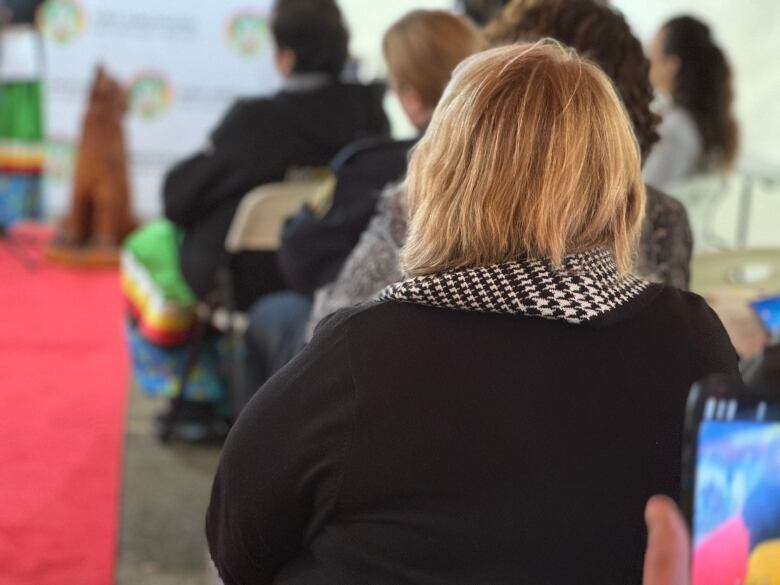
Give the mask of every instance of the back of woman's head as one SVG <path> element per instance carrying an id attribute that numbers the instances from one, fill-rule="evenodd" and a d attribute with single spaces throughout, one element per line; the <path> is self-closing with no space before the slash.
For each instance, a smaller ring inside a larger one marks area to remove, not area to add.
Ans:
<path id="1" fill-rule="evenodd" d="M 295 73 L 325 73 L 336 77 L 342 72 L 348 55 L 349 34 L 343 20 L 342 13 L 334 0 L 276 0 L 272 13 L 271 28 L 277 47 L 291 50 L 295 56 Z"/>
<path id="2" fill-rule="evenodd" d="M 486 29 L 487 40 L 495 46 L 518 42 L 527 42 L 546 37 L 552 38 L 573 48 L 580 54 L 599 65 L 613 81 L 623 101 L 631 119 L 643 155 L 648 155 L 651 146 L 659 139 L 655 129 L 660 119 L 649 109 L 653 98 L 653 91 L 648 78 L 649 64 L 640 42 L 632 33 L 622 14 L 605 3 L 594 0 L 513 0 Z"/>
<path id="3" fill-rule="evenodd" d="M 384 37 L 383 50 L 389 71 L 395 82 L 401 86 L 408 85 L 418 92 L 427 107 L 432 108 L 436 106 L 451 76 L 453 70 L 463 59 L 485 47 L 481 32 L 467 19 L 442 10 L 416 10 L 407 14 L 389 28 Z"/>
<path id="4" fill-rule="evenodd" d="M 701 135 L 705 156 L 710 162 L 727 168 L 733 163 L 737 153 L 738 141 L 737 125 L 731 111 L 733 98 L 731 69 L 724 54 L 714 41 L 709 28 L 704 23 L 690 16 L 682 16 L 670 20 L 662 28 L 665 34 L 663 52 L 679 59 L 679 65 L 672 89 L 672 97 L 675 103 L 687 109 L 693 117 Z"/>
<path id="5" fill-rule="evenodd" d="M 456 70 L 427 131 L 412 154 L 408 175 L 409 235 L 401 256 L 405 272 L 416 277 L 455 268 L 490 265 L 524 258 L 549 259 L 558 267 L 565 255 L 603 247 L 613 250 L 620 271 L 629 271 L 644 208 L 645 193 L 641 178 L 639 149 L 623 107 L 608 78 L 598 67 L 550 40 L 531 45 L 512 45 L 480 53 L 466 60 Z"/>

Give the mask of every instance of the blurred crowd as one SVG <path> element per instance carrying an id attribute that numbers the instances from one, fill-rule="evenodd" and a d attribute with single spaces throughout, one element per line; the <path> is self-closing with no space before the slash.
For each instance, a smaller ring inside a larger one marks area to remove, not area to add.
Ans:
<path id="1" fill-rule="evenodd" d="M 165 440 L 226 440 L 206 522 L 211 556 L 224 583 L 632 583 L 685 584 L 688 546 L 682 521 L 668 498 L 679 497 L 683 421 L 688 390 L 695 381 L 715 372 L 760 385 L 778 390 L 777 350 L 770 346 L 756 362 L 742 365 L 719 319 L 702 298 L 689 292 L 694 235 L 684 206 L 664 189 L 700 174 L 729 172 L 740 149 L 729 62 L 707 24 L 688 15 L 671 18 L 644 48 L 619 11 L 603 0 L 463 0 L 453 10 L 412 10 L 390 26 L 382 39 L 387 81 L 361 85 L 354 77 L 347 29 L 336 0 L 276 0 L 271 17 L 276 66 L 285 83 L 277 93 L 236 101 L 196 152 L 169 169 L 162 191 L 165 219 L 139 228 L 125 243 L 124 281 L 131 307 L 128 322 L 138 387 L 171 399 L 155 423 Z M 393 140 L 382 100 L 392 91 L 418 134 L 409 140 Z M 643 516 L 649 499 L 650 551 Z M 284 197 L 294 187 L 306 189 L 304 198 Z M 270 229 L 257 218 L 280 218 Z"/>

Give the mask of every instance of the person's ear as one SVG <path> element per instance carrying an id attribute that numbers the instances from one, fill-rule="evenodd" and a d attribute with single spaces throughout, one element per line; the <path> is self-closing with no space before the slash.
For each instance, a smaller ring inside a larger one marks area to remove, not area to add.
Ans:
<path id="1" fill-rule="evenodd" d="M 289 78 L 295 71 L 297 60 L 295 53 L 290 48 L 277 47 L 275 54 L 275 62 L 277 70 L 283 78 Z"/>
<path id="2" fill-rule="evenodd" d="M 396 93 L 403 109 L 411 123 L 418 129 L 422 128 L 427 125 L 430 120 L 432 114 L 432 110 L 425 102 L 420 92 L 408 85 L 404 85 L 396 88 Z"/>

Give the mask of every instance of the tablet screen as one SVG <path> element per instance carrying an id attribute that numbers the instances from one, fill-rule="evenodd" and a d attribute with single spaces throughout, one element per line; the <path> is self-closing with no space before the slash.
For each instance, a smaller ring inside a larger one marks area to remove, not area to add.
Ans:
<path id="1" fill-rule="evenodd" d="M 712 398 L 705 407 L 705 414 L 699 430 L 693 510 L 693 585 L 780 584 L 780 419 L 780 406 L 764 402 L 742 407 L 734 400 L 719 400 Z"/>

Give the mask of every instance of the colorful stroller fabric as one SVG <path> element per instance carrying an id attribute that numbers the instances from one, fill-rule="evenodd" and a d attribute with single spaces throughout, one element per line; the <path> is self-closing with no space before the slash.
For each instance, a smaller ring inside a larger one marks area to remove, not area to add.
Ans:
<path id="1" fill-rule="evenodd" d="M 149 223 L 135 231 L 124 241 L 121 259 L 121 287 L 127 302 L 130 317 L 127 322 L 127 335 L 135 384 L 142 391 L 148 394 L 173 398 L 178 391 L 185 363 L 191 350 L 187 345 L 196 326 L 195 297 L 182 277 L 179 266 L 178 250 L 182 234 L 176 226 L 165 219 Z M 222 350 L 220 336 L 207 336 L 194 369 L 188 378 L 185 393 L 187 401 L 218 402 L 224 400 L 224 380 L 220 367 Z"/>
<path id="2" fill-rule="evenodd" d="M 177 227 L 166 220 L 160 220 L 148 224 L 132 233 L 124 242 L 121 260 L 121 285 L 131 314 L 138 325 L 139 333 L 149 341 L 163 347 L 175 347 L 184 344 L 189 337 L 196 322 L 195 303 L 196 299 L 184 280 L 179 269 L 178 248 L 182 235 Z"/>
<path id="3" fill-rule="evenodd" d="M 188 355 L 189 348 L 185 346 L 175 347 L 162 347 L 150 342 L 140 332 L 134 319 L 128 319 L 126 329 L 131 358 L 132 373 L 136 387 L 146 394 L 168 398 L 174 398 L 178 392 L 180 380 Z M 220 341 L 218 337 L 210 337 L 206 339 L 197 364 L 188 378 L 185 394 L 187 400 L 195 402 L 207 402 L 218 403 L 224 400 L 224 380 L 220 370 L 221 356 Z"/>

